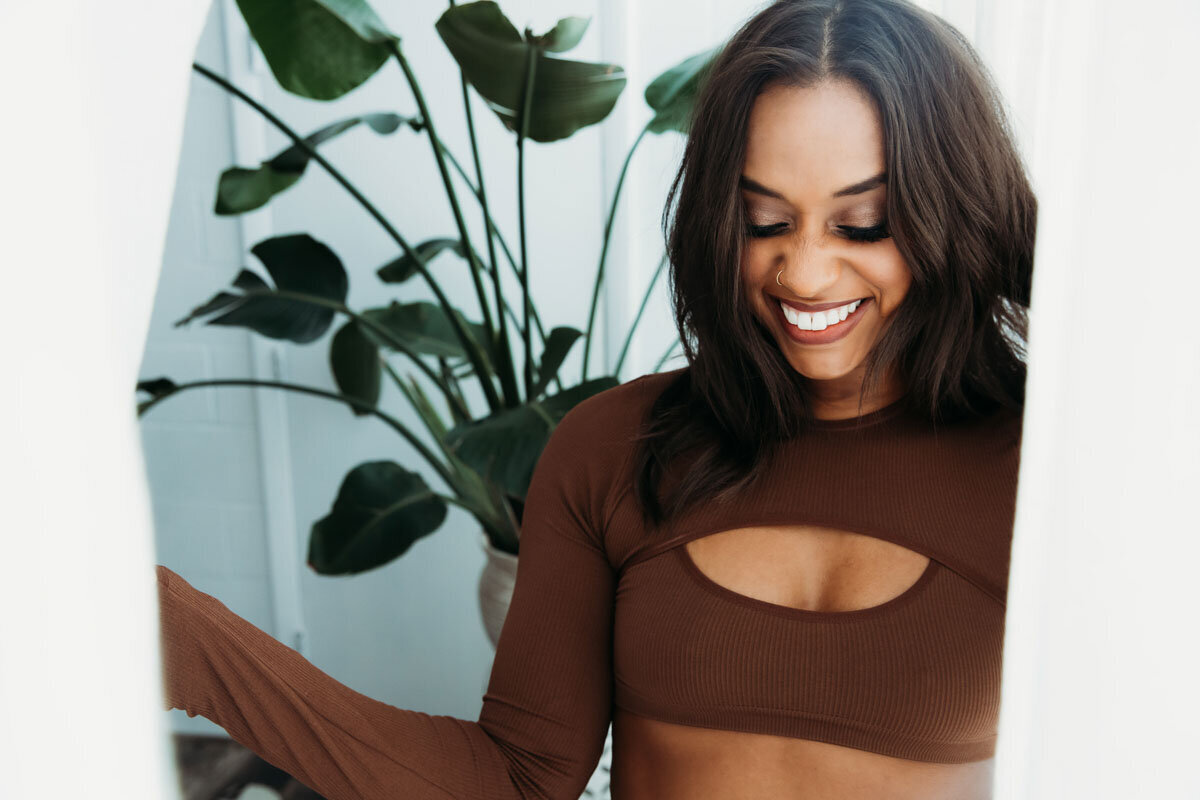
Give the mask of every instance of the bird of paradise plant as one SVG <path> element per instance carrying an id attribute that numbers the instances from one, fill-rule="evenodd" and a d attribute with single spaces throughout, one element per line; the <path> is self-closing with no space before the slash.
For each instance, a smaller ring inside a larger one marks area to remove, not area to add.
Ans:
<path id="1" fill-rule="evenodd" d="M 493 1 L 451 4 L 434 27 L 458 65 L 475 177 L 471 178 L 441 139 L 400 40 L 364 0 L 237 0 L 237 6 L 280 87 L 307 99 L 330 101 L 358 87 L 391 59 L 402 70 L 417 110 L 412 116 L 383 111 L 341 119 L 304 136 L 223 77 L 197 63 L 193 69 L 253 108 L 293 143 L 255 168 L 232 167 L 221 173 L 216 192 L 215 214 L 238 215 L 261 207 L 299 181 L 311 162 L 325 170 L 395 241 L 401 254 L 376 270 L 378 280 L 399 286 L 419 276 L 431 289 L 437 302 L 395 300 L 383 307 L 354 310 L 345 305 L 350 278 L 332 247 L 302 232 L 272 237 L 250 247 L 272 281 L 243 267 L 230 284 L 177 322 L 177 327 L 206 316 L 207 324 L 243 327 L 270 338 L 308 345 L 324 336 L 339 314 L 346 318 L 329 341 L 329 363 L 337 391 L 279 381 L 230 378 L 179 383 L 167 377 L 139 380 L 139 416 L 180 391 L 205 386 L 264 386 L 305 393 L 344 403 L 357 416 L 375 416 L 407 441 L 447 485 L 449 493 L 434 491 L 418 473 L 387 459 L 358 464 L 344 478 L 328 514 L 312 525 L 306 562 L 320 575 L 355 574 L 384 565 L 442 526 L 450 503 L 474 515 L 494 548 L 517 554 L 524 499 L 535 464 L 559 419 L 580 400 L 616 385 L 628 346 L 666 261 L 661 259 L 609 375 L 587 379 L 588 357 L 616 206 L 632 155 L 647 133 L 687 132 L 692 101 L 715 51 L 691 57 L 654 79 L 643 93 L 653 114 L 625 156 L 606 221 L 586 331 L 560 325 L 546 333 L 532 301 L 524 206 L 525 142 L 555 142 L 608 117 L 625 85 L 625 72 L 617 65 L 569 60 L 558 55 L 578 45 L 590 19 L 566 16 L 545 34 L 519 33 Z M 427 138 L 455 221 L 456 233 L 412 242 L 318 150 L 322 144 L 362 124 L 383 136 L 405 127 Z M 516 137 L 519 255 L 515 257 L 489 212 L 469 94 L 473 89 Z M 446 251 L 466 261 L 478 302 L 478 322 L 451 305 L 429 264 Z M 432 440 L 432 447 L 377 403 L 384 376 L 399 388 Z M 484 222 L 486 258 L 473 246 L 452 172 L 469 188 Z M 580 382 L 565 387 L 559 369 L 579 338 L 585 347 Z M 412 374 L 400 375 L 390 359 L 403 356 L 436 389 L 449 421 Z M 512 268 L 522 287 L 518 314 L 502 294 L 501 266 Z M 488 408 L 478 416 L 465 401 L 463 381 L 477 380 Z M 520 340 L 522 372 L 518 379 L 511 336 Z M 541 352 L 534 358 L 534 332 Z"/>

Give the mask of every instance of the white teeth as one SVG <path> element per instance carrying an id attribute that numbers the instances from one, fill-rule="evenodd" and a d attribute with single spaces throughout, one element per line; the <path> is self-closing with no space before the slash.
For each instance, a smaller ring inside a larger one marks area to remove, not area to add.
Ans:
<path id="1" fill-rule="evenodd" d="M 827 327 L 841 322 L 861 304 L 861 299 L 840 307 L 811 313 L 799 311 L 780 301 L 780 305 L 788 321 L 802 330 L 823 330 Z"/>

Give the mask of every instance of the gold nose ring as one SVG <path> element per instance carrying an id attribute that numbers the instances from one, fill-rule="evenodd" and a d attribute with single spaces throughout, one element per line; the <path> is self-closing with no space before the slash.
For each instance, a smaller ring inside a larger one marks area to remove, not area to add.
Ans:
<path id="1" fill-rule="evenodd" d="M 777 283 L 782 286 L 782 284 L 780 280 L 780 276 L 781 276 L 783 270 L 781 269 L 779 273 L 777 275 Z"/>

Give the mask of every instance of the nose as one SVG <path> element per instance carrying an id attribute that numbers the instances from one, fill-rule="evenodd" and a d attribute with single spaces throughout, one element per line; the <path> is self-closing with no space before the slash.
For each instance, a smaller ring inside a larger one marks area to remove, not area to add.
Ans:
<path id="1" fill-rule="evenodd" d="M 817 303 L 828 298 L 832 287 L 840 280 L 841 260 L 834 254 L 829 252 L 818 242 L 806 238 L 801 241 L 789 245 L 775 267 L 775 275 L 778 282 L 800 301 Z"/>

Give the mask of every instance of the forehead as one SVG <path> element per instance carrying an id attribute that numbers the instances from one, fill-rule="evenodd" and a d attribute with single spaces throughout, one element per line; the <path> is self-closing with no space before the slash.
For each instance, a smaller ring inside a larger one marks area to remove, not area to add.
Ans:
<path id="1" fill-rule="evenodd" d="M 826 81 L 811 87 L 772 85 L 759 94 L 751 110 L 748 128 L 743 173 L 789 195 L 826 199 L 833 191 L 882 171 L 885 166 L 883 135 L 878 112 L 869 98 L 853 84 L 845 81 Z"/>

